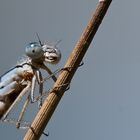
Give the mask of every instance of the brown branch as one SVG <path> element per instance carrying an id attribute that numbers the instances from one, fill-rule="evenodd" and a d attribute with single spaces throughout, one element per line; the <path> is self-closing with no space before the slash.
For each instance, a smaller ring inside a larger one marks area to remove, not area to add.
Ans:
<path id="1" fill-rule="evenodd" d="M 112 0 L 100 0 L 99 4 L 97 6 L 96 10 L 88 24 L 85 30 L 81 36 L 69 58 L 64 68 L 64 71 L 62 71 L 53 87 L 54 90 L 53 91 L 49 93 L 49 95 L 46 99 L 42 107 L 35 118 L 31 126 L 32 129 L 29 129 L 26 134 L 24 138 L 24 140 L 38 140 L 43 132 L 57 106 L 66 89 L 68 85 L 71 81 L 84 56 L 93 38 L 97 31 L 100 24 L 101 24 L 102 20 L 105 15 L 108 8 Z"/>

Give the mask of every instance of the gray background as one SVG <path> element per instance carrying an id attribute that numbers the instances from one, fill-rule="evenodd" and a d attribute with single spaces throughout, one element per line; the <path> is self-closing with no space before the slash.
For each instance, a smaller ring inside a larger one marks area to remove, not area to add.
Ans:
<path id="1" fill-rule="evenodd" d="M 93 41 L 84 59 L 84 66 L 78 70 L 72 82 L 70 90 L 66 93 L 54 114 L 45 132 L 49 131 L 51 135 L 47 138 L 42 135 L 41 140 L 49 139 L 50 140 L 130 140 L 140 140 L 140 58 L 140 50 L 139 27 L 140 23 L 139 4 L 140 4 L 139 0 L 125 0 L 121 1 L 117 0 L 113 0 L 108 12 Z M 90 18 L 99 0 L 53 0 L 49 1 L 45 0 L 26 0 L 22 1 L 16 0 L 5 0 L 0 2 L 0 60 L 0 74 L 2 74 L 14 65 L 19 58 L 23 54 L 26 44 L 32 41 L 36 41 L 35 32 L 38 32 L 42 40 L 45 40 L 54 43 L 60 39 L 63 41 L 58 45 L 62 53 L 62 59 L 59 65 L 53 66 L 49 66 L 54 70 L 63 66 L 82 32 Z M 25 131 L 23 130 L 17 130 L 14 125 L 8 124 L 0 124 L 0 139 L 10 140 L 19 140 L 23 138 Z M 29 110 L 27 119 L 33 117 Z"/>

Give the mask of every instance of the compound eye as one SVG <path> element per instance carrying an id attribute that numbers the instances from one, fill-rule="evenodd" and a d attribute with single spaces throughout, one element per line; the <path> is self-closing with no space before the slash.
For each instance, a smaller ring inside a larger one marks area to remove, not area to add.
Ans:
<path id="1" fill-rule="evenodd" d="M 39 58 L 43 56 L 43 52 L 44 52 L 42 49 L 41 45 L 40 44 L 36 42 L 31 42 L 33 43 L 29 43 L 26 47 L 25 52 L 27 56 L 33 59 L 35 59 Z"/>

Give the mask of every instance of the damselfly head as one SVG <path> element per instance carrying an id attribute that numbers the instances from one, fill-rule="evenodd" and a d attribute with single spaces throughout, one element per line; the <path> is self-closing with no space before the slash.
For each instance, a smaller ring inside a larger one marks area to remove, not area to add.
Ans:
<path id="1" fill-rule="evenodd" d="M 40 43 L 36 42 L 32 42 L 30 43 L 26 46 L 26 47 L 25 51 L 26 55 L 32 59 L 32 60 L 41 58 L 42 56 L 43 58 L 44 52 L 42 49 L 42 47 Z"/>

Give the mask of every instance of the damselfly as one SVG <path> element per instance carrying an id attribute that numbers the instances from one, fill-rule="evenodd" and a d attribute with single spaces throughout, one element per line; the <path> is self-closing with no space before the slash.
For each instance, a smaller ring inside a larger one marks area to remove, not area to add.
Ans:
<path id="1" fill-rule="evenodd" d="M 40 107 L 42 103 L 42 99 L 41 97 L 43 93 L 43 78 L 40 69 L 44 69 L 46 71 L 51 75 L 53 80 L 56 81 L 56 77 L 52 74 L 51 70 L 45 65 L 45 63 L 56 64 L 60 61 L 61 57 L 61 54 L 59 50 L 56 46 L 57 45 L 53 46 L 46 44 L 42 44 L 40 40 L 39 39 L 39 43 L 37 42 L 32 42 L 27 45 L 26 50 L 26 57 L 20 61 L 19 61 L 17 65 L 8 71 L 0 77 L 0 118 L 2 121 L 6 121 L 6 119 L 9 113 L 27 92 L 31 92 L 28 94 L 27 99 L 25 102 L 22 110 L 17 121 L 16 126 L 18 128 L 20 127 L 20 123 L 23 117 L 23 115 L 30 101 L 35 102 L 36 101 L 34 97 L 34 95 L 35 83 L 38 82 L 39 86 L 39 92 L 40 96 L 39 101 L 39 105 Z"/>

